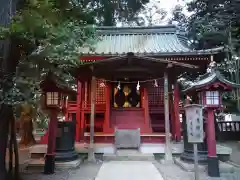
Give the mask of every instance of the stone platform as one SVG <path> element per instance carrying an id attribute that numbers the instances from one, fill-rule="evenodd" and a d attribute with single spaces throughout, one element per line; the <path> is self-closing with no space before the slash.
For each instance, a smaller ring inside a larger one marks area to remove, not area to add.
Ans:
<path id="1" fill-rule="evenodd" d="M 226 162 L 219 161 L 219 167 L 220 173 L 232 173 L 240 171 L 240 169 L 237 167 L 233 165 Z M 194 172 L 194 164 L 192 163 L 187 163 L 183 161 L 179 158 L 174 158 L 174 161 L 176 165 L 177 165 L 184 170 L 190 172 Z M 199 171 L 201 172 L 205 172 L 209 171 L 207 169 L 207 165 L 200 165 L 199 163 L 198 168 L 199 166 Z"/>
<path id="2" fill-rule="evenodd" d="M 67 169 L 76 168 L 83 162 L 83 158 L 79 158 L 79 159 L 73 161 L 67 162 L 55 162 L 55 169 Z M 28 161 L 28 165 L 25 168 L 25 170 L 35 170 L 33 169 L 39 170 L 43 170 L 44 168 L 44 159 L 42 158 L 38 159 L 32 159 Z"/>
<path id="3" fill-rule="evenodd" d="M 164 155 L 165 148 L 165 144 L 161 144 L 145 143 L 140 145 L 139 151 L 143 154 L 149 154 L 151 153 L 155 155 Z M 94 149 L 95 153 L 104 154 L 114 154 L 116 149 L 114 145 L 115 144 L 109 144 L 97 143 L 94 145 Z M 43 157 L 47 150 L 47 145 L 40 144 L 30 147 L 29 150 L 30 156 L 34 158 L 38 158 Z M 232 152 L 232 149 L 226 146 L 221 145 L 217 145 L 217 153 L 221 161 L 228 161 L 229 158 Z M 179 156 L 183 151 L 183 143 L 172 143 L 171 146 L 172 152 L 174 156 Z M 75 147 L 77 152 L 80 153 L 85 153 L 85 155 L 88 151 L 88 144 L 75 143 Z"/>
<path id="4" fill-rule="evenodd" d="M 116 153 L 104 153 L 103 158 L 104 161 L 154 161 L 155 159 L 153 153 L 143 153 L 137 150 L 123 149 L 125 150 L 120 149 L 122 150 L 117 150 Z"/>

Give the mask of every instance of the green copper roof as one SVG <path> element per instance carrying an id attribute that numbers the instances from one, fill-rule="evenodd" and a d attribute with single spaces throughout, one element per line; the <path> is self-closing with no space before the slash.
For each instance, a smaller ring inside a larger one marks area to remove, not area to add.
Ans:
<path id="1" fill-rule="evenodd" d="M 154 55 L 176 55 L 180 54 L 184 55 L 207 54 L 213 54 L 223 50 L 223 47 L 213 49 L 199 50 L 194 50 L 188 46 L 187 39 L 184 33 L 179 30 L 174 26 L 159 26 L 155 27 L 97 27 L 97 35 L 100 39 L 94 45 L 91 49 L 86 47 L 84 48 L 80 48 L 79 51 L 81 54 L 96 55 L 122 55 L 131 52 L 135 54 Z"/>
<path id="2" fill-rule="evenodd" d="M 183 92 L 190 91 L 188 90 L 198 89 L 204 87 L 217 81 L 219 81 L 233 88 L 239 88 L 240 86 L 240 85 L 229 81 L 225 79 L 225 78 L 219 71 L 212 69 L 212 71 L 207 73 L 202 76 L 201 77 L 199 80 L 191 84 L 190 86 L 183 90 Z"/>

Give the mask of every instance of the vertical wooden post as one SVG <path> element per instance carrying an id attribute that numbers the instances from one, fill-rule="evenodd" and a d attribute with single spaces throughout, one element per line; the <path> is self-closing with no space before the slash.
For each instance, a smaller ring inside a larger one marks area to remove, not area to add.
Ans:
<path id="1" fill-rule="evenodd" d="M 76 119 L 76 141 L 78 142 L 80 141 L 81 127 L 81 111 L 82 95 L 82 84 L 78 79 L 77 82 L 77 104 Z"/>
<path id="2" fill-rule="evenodd" d="M 169 97 L 168 92 L 169 94 L 168 89 L 168 74 L 165 70 L 164 75 L 164 104 L 165 120 L 165 142 L 166 140 L 165 145 L 165 162 L 168 163 L 172 163 L 173 161 L 171 149 L 170 134 L 170 130 L 169 113 Z"/>
<path id="3" fill-rule="evenodd" d="M 84 112 L 85 96 L 85 83 L 86 82 L 82 83 L 82 92 L 81 96 L 82 100 L 80 106 L 80 117 L 81 115 L 80 128 L 81 130 L 80 133 L 81 131 L 80 136 L 80 142 L 83 142 L 84 140 L 84 132 L 85 130 L 84 125 L 85 121 L 84 116 Z"/>
<path id="4" fill-rule="evenodd" d="M 90 93 L 90 91 L 88 91 L 88 81 L 85 81 L 84 86 L 84 88 L 83 92 L 84 90 L 83 97 L 82 106 L 81 121 L 81 127 L 83 127 L 82 131 L 83 131 L 82 133 L 83 141 L 86 142 L 85 133 L 85 127 L 86 129 L 85 124 L 86 124 L 85 119 L 85 108 L 87 107 L 88 99 L 88 93 Z"/>
<path id="5" fill-rule="evenodd" d="M 171 129 L 170 127 L 171 135 L 172 135 L 171 138 L 173 141 L 175 138 L 175 132 L 176 134 L 175 129 L 175 123 L 174 108 L 174 104 L 173 93 L 169 93 L 169 102 L 170 118 L 171 126 L 170 124 Z M 171 87 L 172 84 L 169 84 L 169 88 L 172 89 L 172 85 Z M 170 92 L 172 92 L 171 90 Z"/>
<path id="6" fill-rule="evenodd" d="M 69 106 L 68 108 L 69 102 L 68 104 L 68 99 L 66 97 L 66 102 L 65 107 L 66 105 L 65 109 L 66 107 L 65 116 L 65 121 L 69 121 L 69 108 L 68 110 Z"/>
<path id="7" fill-rule="evenodd" d="M 54 109 L 50 110 L 50 118 L 48 132 L 48 139 L 47 152 L 45 158 L 44 173 L 47 174 L 53 174 L 55 169 L 55 154 L 56 144 L 57 128 L 58 118 L 57 120 L 58 111 L 57 109 Z"/>
<path id="8" fill-rule="evenodd" d="M 146 132 L 147 133 L 151 133 L 152 131 L 150 125 L 149 111 L 148 96 L 147 88 L 145 88 L 143 89 L 144 97 L 143 101 L 144 103 L 144 115 L 145 123 L 144 121 L 145 125 L 145 128 L 144 128 Z"/>
<path id="9" fill-rule="evenodd" d="M 174 121 L 175 127 L 175 137 L 176 135 L 175 139 L 176 138 L 175 140 L 177 141 L 181 141 L 181 130 L 180 115 L 180 110 L 179 106 L 180 98 L 180 91 L 178 83 L 176 81 L 174 88 L 174 104 L 173 102 L 174 106 L 174 117 L 175 123 Z"/>
<path id="10" fill-rule="evenodd" d="M 95 76 L 92 76 L 91 85 L 91 108 L 90 125 L 90 139 L 88 155 L 88 161 L 95 161 L 94 144 L 94 129 L 95 113 L 95 101 L 96 97 L 95 99 L 96 93 L 96 80 Z"/>
<path id="11" fill-rule="evenodd" d="M 111 130 L 110 125 L 110 107 L 111 109 L 110 104 L 110 91 L 111 85 L 108 83 L 106 83 L 105 91 L 106 105 L 105 115 L 104 128 L 104 133 L 110 133 L 110 128 Z"/>

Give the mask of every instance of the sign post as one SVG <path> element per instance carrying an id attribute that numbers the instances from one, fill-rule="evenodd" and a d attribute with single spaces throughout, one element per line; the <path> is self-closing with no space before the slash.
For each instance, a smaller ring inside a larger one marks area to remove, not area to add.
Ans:
<path id="1" fill-rule="evenodd" d="M 193 144 L 194 150 L 194 164 L 195 176 L 195 180 L 199 180 L 198 160 L 198 148 L 197 144 L 200 143 L 202 143 L 204 140 L 203 120 L 203 106 L 198 104 L 190 104 L 186 106 L 185 107 L 186 116 L 187 130 L 188 142 Z"/>

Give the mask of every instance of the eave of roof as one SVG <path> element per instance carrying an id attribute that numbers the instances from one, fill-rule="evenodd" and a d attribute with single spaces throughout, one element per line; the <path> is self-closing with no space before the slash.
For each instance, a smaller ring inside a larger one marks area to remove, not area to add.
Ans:
<path id="1" fill-rule="evenodd" d="M 232 87 L 233 88 L 239 88 L 240 86 L 240 85 L 237 84 L 229 81 L 225 79 L 223 75 L 218 71 L 213 70 L 213 71 L 202 76 L 200 80 L 195 82 L 191 84 L 192 85 L 183 90 L 183 92 L 186 92 L 192 90 L 198 89 L 208 85 L 217 81 L 219 81 L 223 83 Z"/>

